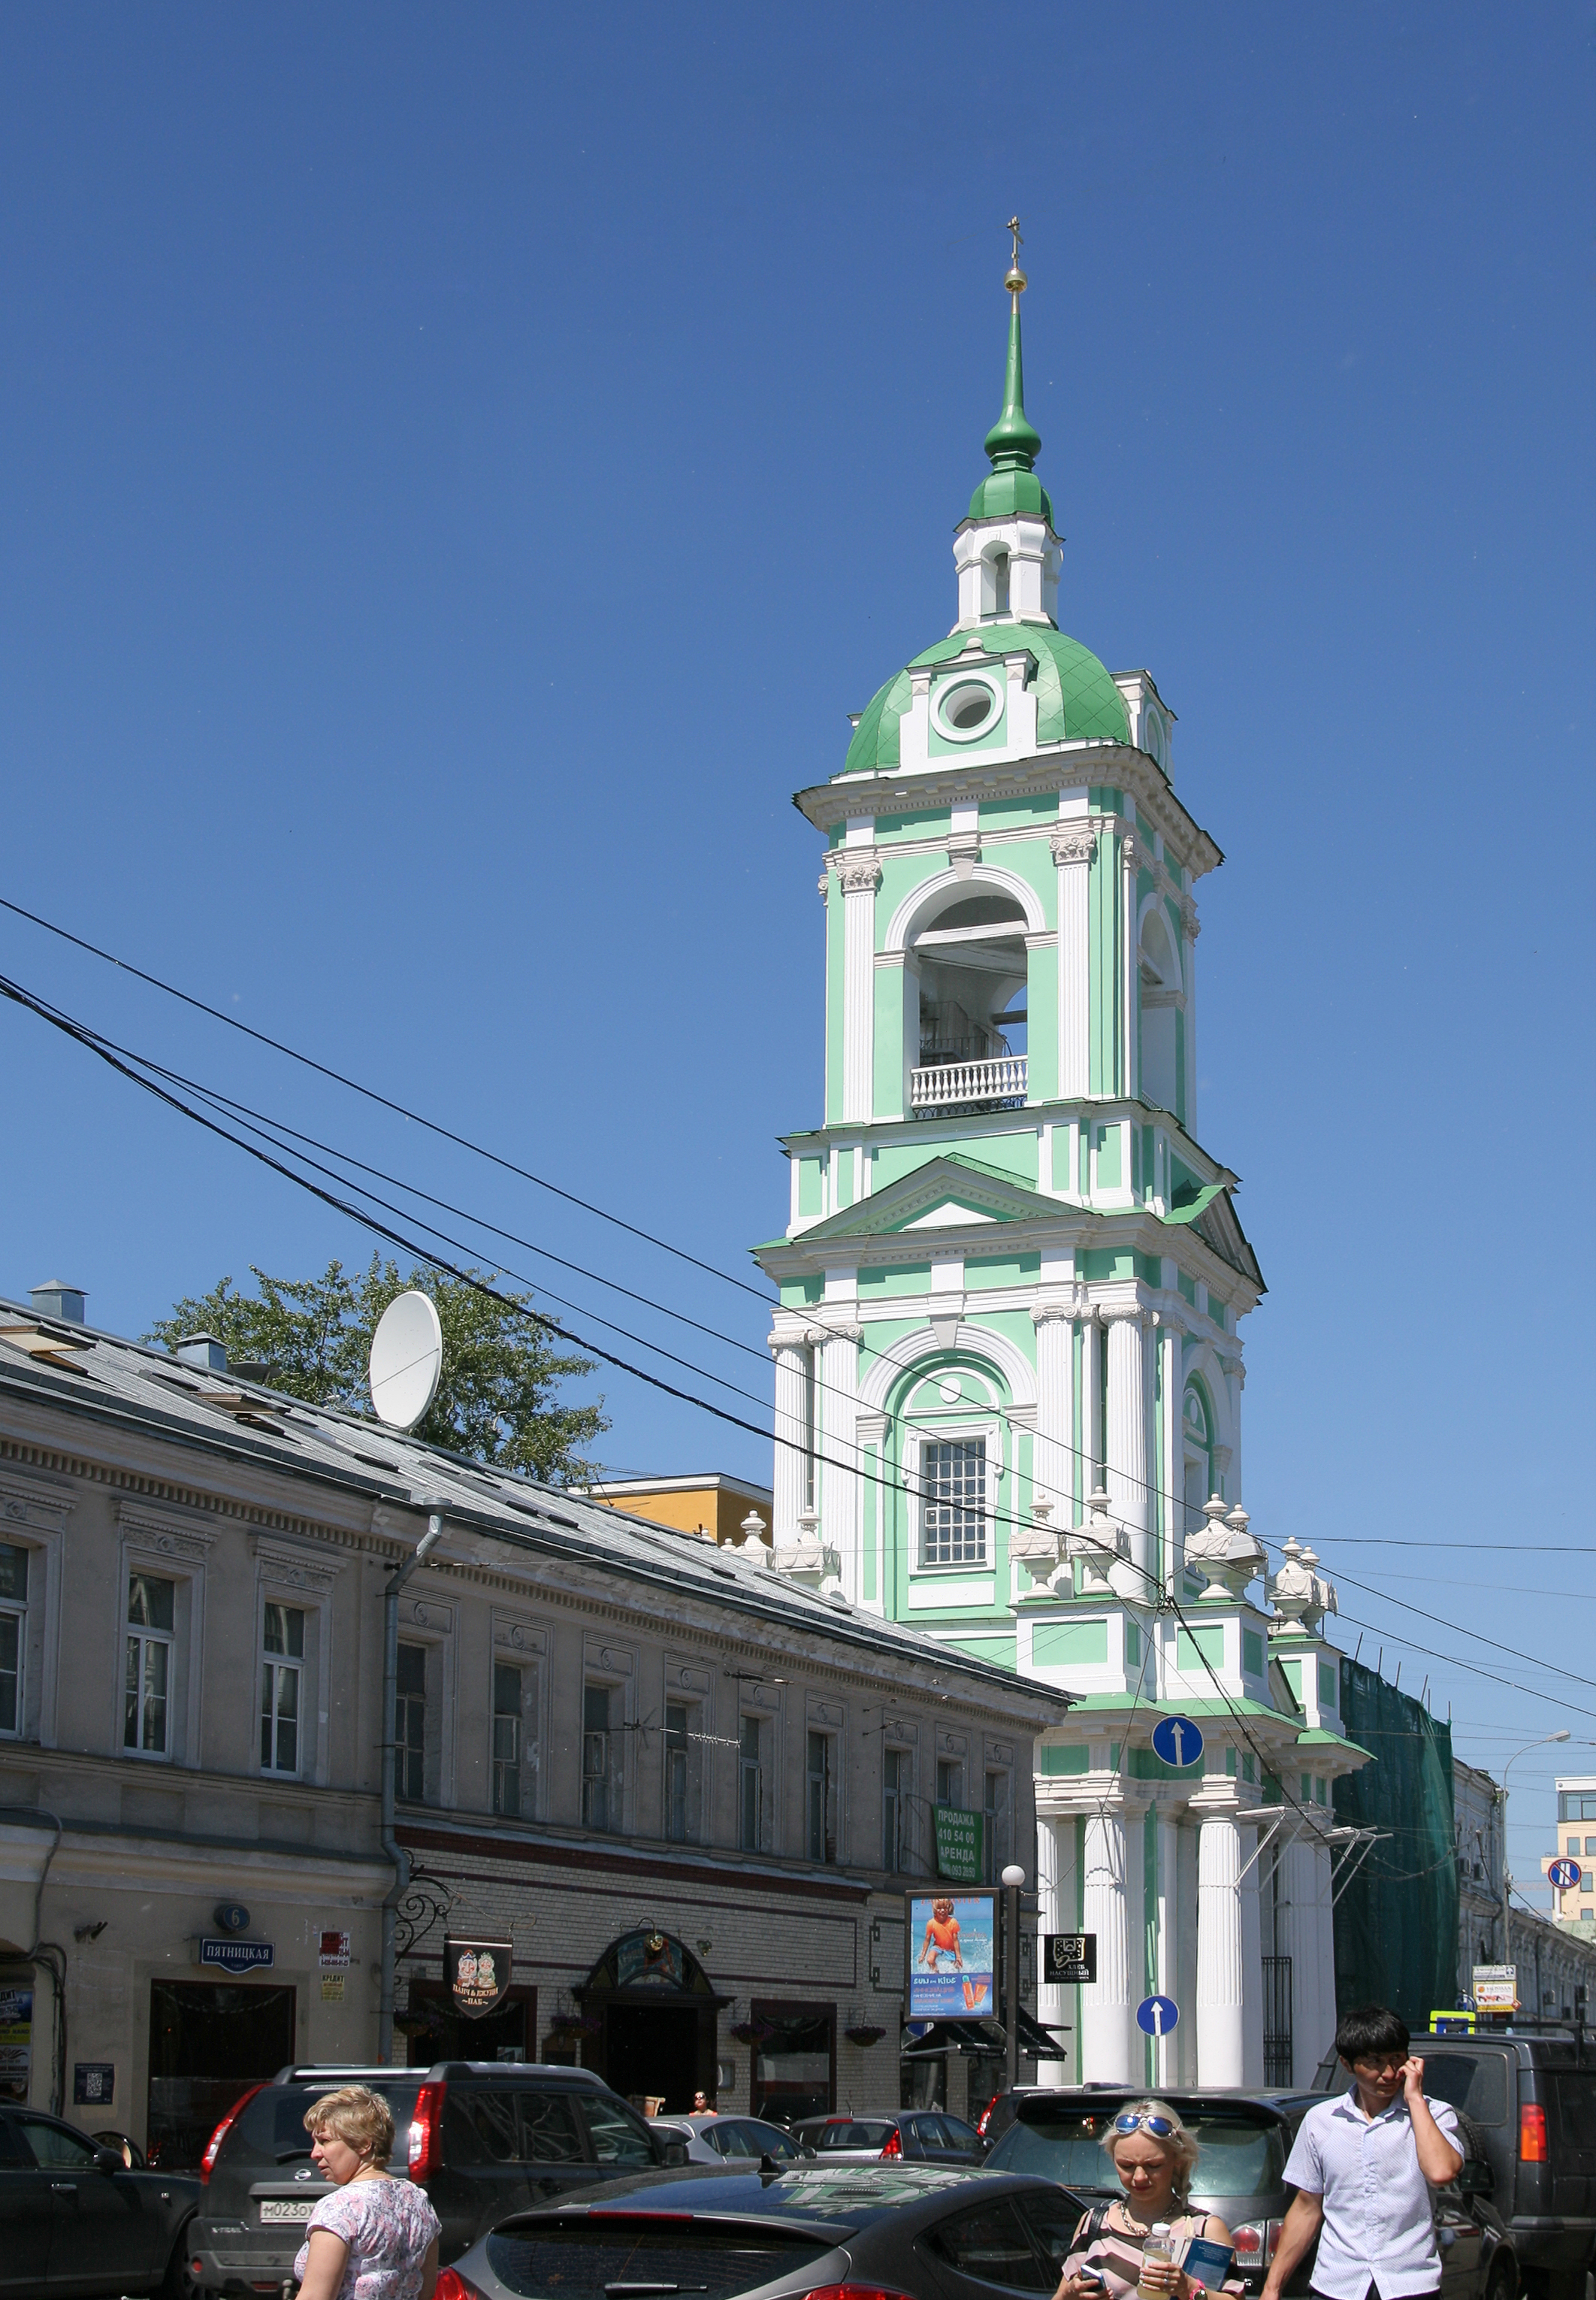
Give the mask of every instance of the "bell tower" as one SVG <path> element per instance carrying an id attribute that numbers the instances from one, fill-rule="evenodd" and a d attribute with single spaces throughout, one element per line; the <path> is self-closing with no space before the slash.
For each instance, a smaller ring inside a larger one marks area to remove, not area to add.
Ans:
<path id="1" fill-rule="evenodd" d="M 1259 2083 L 1268 2062 L 1307 2082 L 1321 2050 L 1322 1972 L 1304 1999 L 1300 2069 L 1259 2012 L 1259 1826 L 1247 1817 L 1290 1777 L 1292 1806 L 1326 1817 L 1334 1774 L 1360 1761 L 1317 1704 L 1331 1671 L 1272 1666 L 1276 1624 L 1303 1637 L 1257 1589 L 1265 1557 L 1242 1509 L 1242 1325 L 1265 1288 L 1233 1204 L 1239 1179 L 1197 1135 L 1197 886 L 1223 856 L 1176 795 L 1170 711 L 1146 670 L 1114 673 L 1057 621 L 1064 548 L 1024 400 L 1018 222 L 1015 223 L 1002 407 L 985 442 L 989 465 L 953 535 L 958 608 L 952 629 L 887 679 L 858 717 L 840 770 L 794 800 L 822 840 L 826 964 L 823 1118 L 790 1136 L 787 1226 L 755 1252 L 780 1295 L 770 1336 L 776 1385 L 774 1563 L 860 1612 L 901 1621 L 1076 1696 L 1067 1724 L 1043 1738 L 1038 1779 L 1045 1929 L 1100 1932 L 1099 1983 L 1042 1996 L 1068 2033 L 1043 2078 Z M 1202 1717 L 1207 1746 L 1197 1775 L 1171 1781 L 1151 1748 L 1151 1726 L 1172 1705 Z M 992 1871 L 1029 1847 L 1007 1847 L 1001 1765 L 967 1754 L 964 1796 L 982 1811 Z M 1143 1995 L 1183 1992 L 1191 2017 L 1176 2036 L 1144 2041 L 1132 2018 Z"/>

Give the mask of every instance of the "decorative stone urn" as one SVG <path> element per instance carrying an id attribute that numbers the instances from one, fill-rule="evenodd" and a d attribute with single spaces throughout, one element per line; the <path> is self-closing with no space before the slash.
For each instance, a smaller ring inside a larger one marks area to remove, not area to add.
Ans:
<path id="1" fill-rule="evenodd" d="M 1081 1595 L 1085 1596 L 1113 1596 L 1113 1587 L 1108 1577 L 1112 1565 L 1129 1557 L 1129 1537 L 1124 1529 L 1114 1524 L 1110 1516 L 1110 1497 L 1101 1486 L 1088 1497 L 1088 1518 L 1068 1537 L 1070 1559 L 1078 1559 L 1082 1565 Z"/>
<path id="2" fill-rule="evenodd" d="M 1240 1600 L 1249 1585 L 1266 1568 L 1267 1561 L 1261 1544 L 1250 1532 L 1247 1512 L 1238 1505 L 1227 1514 L 1222 1498 L 1213 1495 L 1204 1505 L 1205 1525 L 1185 1540 L 1186 1565 L 1207 1575 L 1208 1584 L 1198 1602 Z"/>
<path id="3" fill-rule="evenodd" d="M 1049 1523 L 1053 1505 L 1052 1498 L 1039 1491 L 1032 1503 L 1032 1524 L 1017 1523 L 1010 1530 L 1010 1556 L 1027 1568 L 1034 1586 L 1024 1594 L 1031 1597 L 1053 1594 L 1048 1585 L 1063 1555 L 1060 1532 Z"/>
<path id="4" fill-rule="evenodd" d="M 1289 1537 L 1283 1546 L 1283 1562 L 1267 1587 L 1278 1617 L 1270 1626 L 1271 1635 L 1318 1634 L 1324 1614 L 1338 1611 L 1334 1584 L 1313 1570 L 1318 1562 L 1316 1554 Z"/>
<path id="5" fill-rule="evenodd" d="M 770 1559 L 776 1570 L 794 1581 L 825 1592 L 840 1586 L 840 1559 L 837 1552 L 820 1541 L 818 1512 L 810 1510 L 798 1513 L 799 1538 L 793 1543 L 776 1548 Z"/>

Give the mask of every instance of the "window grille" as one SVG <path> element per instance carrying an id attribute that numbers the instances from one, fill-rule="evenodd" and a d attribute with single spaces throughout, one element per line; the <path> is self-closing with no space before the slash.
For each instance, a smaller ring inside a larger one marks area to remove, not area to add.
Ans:
<path id="1" fill-rule="evenodd" d="M 922 1564 L 929 1566 L 985 1562 L 986 1554 L 985 1498 L 985 1444 L 984 1439 L 929 1442 L 921 1450 L 923 1503 Z"/>
<path id="2" fill-rule="evenodd" d="M 1263 2040 L 1264 2083 L 1268 2086 L 1289 2086 L 1293 2079 L 1292 1959 L 1288 1956 L 1276 1955 L 1261 1957 L 1263 1996 Z"/>
<path id="3" fill-rule="evenodd" d="M 301 1679 L 304 1646 L 305 1612 L 279 1603 L 268 1601 L 263 1607 L 261 1691 L 261 1764 L 262 1771 L 296 1775 L 300 1768 Z"/>
<path id="4" fill-rule="evenodd" d="M 425 1796 L 426 1712 L 426 1647 L 403 1643 L 398 1646 L 395 1710 L 394 1730 L 395 1747 L 395 1796 L 401 1799 L 420 1803 Z"/>

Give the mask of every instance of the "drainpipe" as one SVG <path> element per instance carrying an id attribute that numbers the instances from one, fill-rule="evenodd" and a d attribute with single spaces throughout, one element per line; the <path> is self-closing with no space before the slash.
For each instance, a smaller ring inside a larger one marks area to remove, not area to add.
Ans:
<path id="1" fill-rule="evenodd" d="M 381 1844 L 384 1855 L 394 1864 L 394 1881 L 382 1904 L 378 2062 L 388 2066 L 392 2059 L 395 1972 L 395 1937 L 398 1904 L 410 1882 L 411 1859 L 395 1838 L 396 1742 L 395 1732 L 399 1592 L 412 1572 L 424 1562 L 443 1535 L 445 1521 L 441 1504 L 429 1509 L 427 1529 L 411 1556 L 400 1562 L 385 1585 L 382 1771 L 381 1779 Z"/>

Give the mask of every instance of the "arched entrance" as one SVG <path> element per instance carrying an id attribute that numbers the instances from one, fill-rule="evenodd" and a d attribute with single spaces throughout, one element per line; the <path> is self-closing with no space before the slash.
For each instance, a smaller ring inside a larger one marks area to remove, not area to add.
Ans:
<path id="1" fill-rule="evenodd" d="M 657 1929 L 644 1929 L 622 1936 L 607 1949 L 576 1992 L 587 2016 L 602 2023 L 599 2034 L 586 2044 L 583 2061 L 624 2096 L 661 2096 L 669 2112 L 690 2112 L 695 2089 L 714 2093 L 718 2011 L 726 1999 L 717 1996 L 701 1966 L 681 1941 Z"/>

